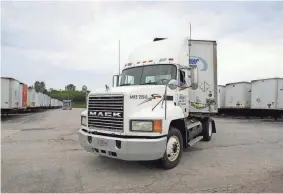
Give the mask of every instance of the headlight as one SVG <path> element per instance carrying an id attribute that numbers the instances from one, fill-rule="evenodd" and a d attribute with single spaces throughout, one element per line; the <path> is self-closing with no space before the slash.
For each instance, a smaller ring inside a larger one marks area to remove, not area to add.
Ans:
<path id="1" fill-rule="evenodd" d="M 87 126 L 87 124 L 86 117 L 85 116 L 81 116 L 81 125 Z"/>
<path id="2" fill-rule="evenodd" d="M 161 134 L 162 130 L 162 121 L 160 120 L 148 121 L 144 121 L 132 120 L 131 123 L 131 131 L 135 131 L 152 132 L 160 132 Z"/>

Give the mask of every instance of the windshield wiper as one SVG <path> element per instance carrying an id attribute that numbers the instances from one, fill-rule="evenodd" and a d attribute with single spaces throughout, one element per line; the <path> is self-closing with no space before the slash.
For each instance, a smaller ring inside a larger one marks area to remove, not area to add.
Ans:
<path id="1" fill-rule="evenodd" d="M 141 84 L 139 85 L 157 85 L 159 83 L 155 82 L 150 82 Z"/>

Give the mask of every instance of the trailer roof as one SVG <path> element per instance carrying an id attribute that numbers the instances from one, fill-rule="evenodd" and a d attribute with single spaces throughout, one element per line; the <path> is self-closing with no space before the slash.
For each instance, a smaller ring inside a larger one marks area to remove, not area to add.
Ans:
<path id="1" fill-rule="evenodd" d="M 277 79 L 275 80 L 279 79 L 283 79 L 283 78 L 275 77 L 274 78 L 270 78 L 260 79 L 252 80 L 251 82 L 259 81 L 264 80 L 270 80 Z"/>
<path id="2" fill-rule="evenodd" d="M 242 81 L 243 82 L 239 82 L 227 83 L 226 86 L 229 85 L 236 84 L 245 83 L 250 84 L 250 82 Z"/>
<path id="3" fill-rule="evenodd" d="M 14 78 L 10 77 L 1 77 L 1 79 L 9 79 L 17 81 L 21 82 L 20 81 Z"/>
<path id="4" fill-rule="evenodd" d="M 192 39 L 189 41 L 196 41 L 205 42 L 209 42 L 216 43 L 218 41 L 214 40 L 198 40 Z"/>

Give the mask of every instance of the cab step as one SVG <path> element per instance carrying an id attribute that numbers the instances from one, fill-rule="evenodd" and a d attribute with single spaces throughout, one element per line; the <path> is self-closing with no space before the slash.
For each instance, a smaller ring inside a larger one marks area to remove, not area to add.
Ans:
<path id="1" fill-rule="evenodd" d="M 194 145 L 196 143 L 202 140 L 203 138 L 203 136 L 199 136 L 193 139 L 189 142 L 188 143 L 189 148 L 190 147 Z"/>

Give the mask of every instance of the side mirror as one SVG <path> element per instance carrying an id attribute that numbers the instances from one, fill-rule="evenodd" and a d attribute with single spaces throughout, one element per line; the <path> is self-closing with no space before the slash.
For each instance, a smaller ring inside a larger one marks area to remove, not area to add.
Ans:
<path id="1" fill-rule="evenodd" d="M 112 87 L 117 87 L 119 84 L 119 75 L 113 75 L 112 83 Z"/>
<path id="2" fill-rule="evenodd" d="M 169 81 L 167 85 L 171 90 L 175 90 L 178 86 L 178 81 L 174 79 L 173 79 Z"/>
<path id="3" fill-rule="evenodd" d="M 196 90 L 198 87 L 198 68 L 196 67 L 192 67 L 192 69 L 190 71 L 190 81 L 192 90 Z"/>

